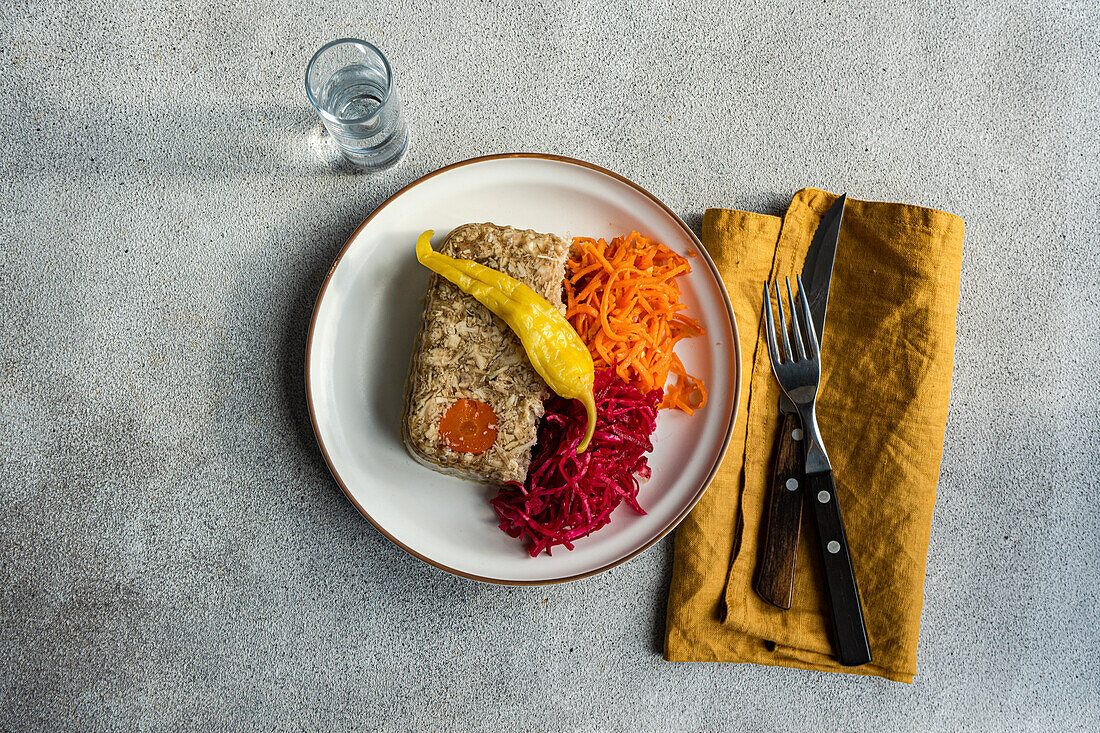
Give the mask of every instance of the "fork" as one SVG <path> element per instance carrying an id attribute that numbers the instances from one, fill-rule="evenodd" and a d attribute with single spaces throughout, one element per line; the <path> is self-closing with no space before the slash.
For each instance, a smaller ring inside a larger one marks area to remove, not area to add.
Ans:
<path id="1" fill-rule="evenodd" d="M 764 305 L 768 348 L 773 372 L 781 387 L 796 407 L 807 439 L 805 457 L 806 494 L 813 508 L 832 613 L 833 628 L 838 660 L 844 666 L 857 666 L 872 661 L 858 588 L 851 559 L 831 465 L 823 444 L 816 418 L 816 399 L 821 376 L 820 343 L 809 315 L 809 306 L 800 276 L 798 280 L 798 309 L 788 276 L 786 286 L 791 313 L 791 328 L 795 351 L 788 336 L 779 281 L 775 283 L 775 295 L 784 354 L 780 353 L 777 334 L 772 313 L 770 285 L 765 282 Z"/>

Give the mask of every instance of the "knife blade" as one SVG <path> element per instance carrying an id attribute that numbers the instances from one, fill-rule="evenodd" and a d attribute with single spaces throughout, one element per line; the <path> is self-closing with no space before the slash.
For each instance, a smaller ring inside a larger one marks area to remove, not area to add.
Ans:
<path id="1" fill-rule="evenodd" d="M 802 282 L 806 288 L 813 324 L 820 341 L 824 344 L 824 325 L 831 283 L 832 270 L 846 199 L 846 192 L 838 198 L 822 218 L 815 232 L 806 256 L 802 273 Z M 795 408 L 787 396 L 781 393 L 780 408 L 783 413 L 795 413 Z"/>
<path id="2" fill-rule="evenodd" d="M 765 539 L 755 589 L 763 599 L 783 609 L 789 609 L 792 601 L 796 549 L 800 530 L 803 490 L 805 482 L 801 441 L 801 427 L 794 404 L 781 392 L 779 406 L 782 417 L 777 455 L 770 490 Z M 802 280 L 810 306 L 811 319 L 820 340 L 824 342 L 824 326 L 836 249 L 847 195 L 843 193 L 821 218 L 808 249 L 802 272 Z"/>

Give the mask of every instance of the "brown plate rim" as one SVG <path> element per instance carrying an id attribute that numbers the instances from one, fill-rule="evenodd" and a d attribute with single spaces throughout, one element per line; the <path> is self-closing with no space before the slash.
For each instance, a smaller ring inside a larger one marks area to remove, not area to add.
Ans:
<path id="1" fill-rule="evenodd" d="M 305 352 L 305 389 L 312 430 L 330 473 L 349 501 L 384 537 L 409 554 L 430 565 L 456 576 L 491 584 L 517 586 L 553 585 L 578 580 L 595 575 L 627 562 L 651 547 L 677 527 L 699 501 L 711 483 L 727 452 L 734 428 L 742 383 L 742 362 L 736 317 L 721 275 L 699 238 L 675 212 L 649 191 L 621 175 L 600 166 L 578 159 L 554 154 L 526 152 L 479 156 L 451 164 L 424 175 L 403 187 L 380 204 L 351 234 L 336 257 L 321 286 L 312 311 Z M 653 538 L 625 556 L 598 568 L 565 577 L 542 580 L 511 580 L 481 576 L 459 570 L 425 556 L 399 541 L 377 522 L 354 497 L 333 464 L 318 427 L 311 385 L 311 356 L 317 320 L 318 311 L 334 273 L 348 249 L 363 229 L 388 205 L 416 186 L 434 177 L 461 167 L 489 161 L 516 158 L 546 160 L 570 164 L 599 172 L 631 187 L 651 200 L 667 213 L 684 231 L 696 245 L 698 254 L 706 263 L 720 288 L 731 326 L 735 367 L 733 409 L 721 447 L 713 465 L 690 501 L 676 518 Z"/>

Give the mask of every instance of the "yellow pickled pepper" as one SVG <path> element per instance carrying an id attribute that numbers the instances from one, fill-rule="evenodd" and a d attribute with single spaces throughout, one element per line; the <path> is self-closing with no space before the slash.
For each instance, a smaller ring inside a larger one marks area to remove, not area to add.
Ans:
<path id="1" fill-rule="evenodd" d="M 421 234 L 416 243 L 416 254 L 419 262 L 472 296 L 504 321 L 519 338 L 534 369 L 553 391 L 563 398 L 581 400 L 588 416 L 586 430 L 577 452 L 585 451 L 593 435 L 596 421 L 594 394 L 594 364 L 588 349 L 572 326 L 556 308 L 526 284 L 494 269 L 469 260 L 453 258 L 433 250 L 430 241 L 435 231 L 428 230 Z"/>

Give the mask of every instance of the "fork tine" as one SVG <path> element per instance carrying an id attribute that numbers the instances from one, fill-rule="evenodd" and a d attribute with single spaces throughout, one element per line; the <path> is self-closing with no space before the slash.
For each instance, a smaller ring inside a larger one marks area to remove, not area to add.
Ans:
<path id="1" fill-rule="evenodd" d="M 797 278 L 803 325 L 807 336 L 806 341 L 810 351 L 810 359 L 817 359 L 819 356 L 820 344 L 811 318 L 809 305 L 800 276 Z"/>
<path id="2" fill-rule="evenodd" d="M 791 288 L 790 278 L 786 277 L 786 287 L 791 310 L 792 329 L 797 347 L 797 360 L 805 360 L 807 356 L 798 322 L 797 310 L 794 297 Z"/>
<path id="3" fill-rule="evenodd" d="M 775 326 L 772 313 L 769 283 L 765 281 L 764 305 L 765 319 L 767 328 L 766 335 L 770 358 L 773 365 L 783 363 L 778 351 L 775 330 Z"/>
<path id="4" fill-rule="evenodd" d="M 778 310 L 780 329 L 785 350 L 786 360 L 795 362 L 796 358 L 791 346 L 788 335 L 788 330 L 784 312 L 781 291 L 778 279 L 776 279 L 775 284 L 776 288 L 775 295 Z M 792 325 L 795 325 L 795 314 L 792 310 Z"/>

